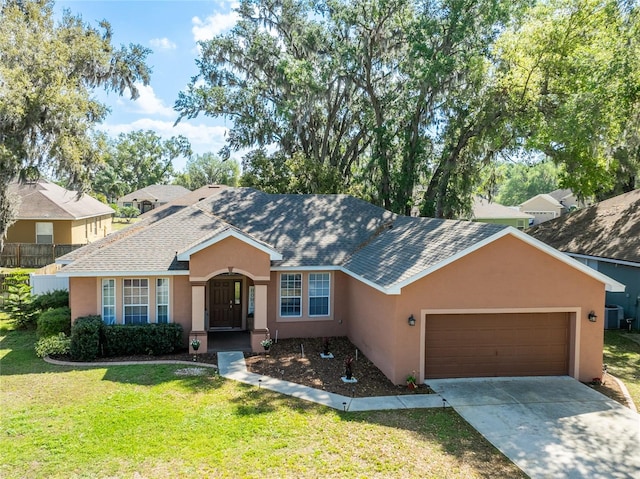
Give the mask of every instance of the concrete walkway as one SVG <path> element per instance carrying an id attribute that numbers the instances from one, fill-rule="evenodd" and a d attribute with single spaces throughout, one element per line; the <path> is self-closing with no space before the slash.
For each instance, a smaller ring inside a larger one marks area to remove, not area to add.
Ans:
<path id="1" fill-rule="evenodd" d="M 344 411 L 364 411 L 444 407 L 442 397 L 436 394 L 423 394 L 357 398 L 353 398 L 312 388 L 283 380 L 248 372 L 242 352 L 218 352 L 218 365 L 220 376 L 301 399 Z"/>
<path id="2" fill-rule="evenodd" d="M 640 479 L 640 415 L 571 378 L 564 377 L 442 379 L 428 381 L 429 385 L 444 398 L 469 423 L 527 474 L 532 478 L 575 479 L 581 478 Z"/>

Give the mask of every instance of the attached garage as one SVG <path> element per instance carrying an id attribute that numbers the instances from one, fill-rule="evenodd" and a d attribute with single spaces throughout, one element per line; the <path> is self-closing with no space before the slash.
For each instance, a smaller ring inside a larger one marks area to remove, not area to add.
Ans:
<path id="1" fill-rule="evenodd" d="M 569 374 L 571 345 L 571 312 L 543 312 L 515 313 L 491 314 L 427 314 L 425 318 L 425 378 L 564 375 Z"/>

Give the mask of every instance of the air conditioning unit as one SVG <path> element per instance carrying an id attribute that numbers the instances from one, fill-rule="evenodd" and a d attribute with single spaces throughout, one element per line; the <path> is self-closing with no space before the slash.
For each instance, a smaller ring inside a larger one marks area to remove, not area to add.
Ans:
<path id="1" fill-rule="evenodd" d="M 605 305 L 605 314 L 604 329 L 620 329 L 620 321 L 624 319 L 624 308 L 619 305 L 612 305 L 608 304 L 610 305 Z"/>

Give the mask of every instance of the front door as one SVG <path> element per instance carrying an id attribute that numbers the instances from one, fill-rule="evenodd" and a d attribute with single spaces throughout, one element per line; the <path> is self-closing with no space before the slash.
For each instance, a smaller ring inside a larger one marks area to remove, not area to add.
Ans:
<path id="1" fill-rule="evenodd" d="M 242 302 L 241 298 L 242 284 L 242 280 L 238 279 L 214 278 L 211 282 L 210 328 L 242 328 Z"/>

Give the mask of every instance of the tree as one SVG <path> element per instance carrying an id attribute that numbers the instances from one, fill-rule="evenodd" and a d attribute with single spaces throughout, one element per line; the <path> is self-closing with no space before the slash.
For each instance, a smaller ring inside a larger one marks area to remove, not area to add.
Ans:
<path id="1" fill-rule="evenodd" d="M 130 222 L 132 218 L 136 218 L 140 214 L 140 210 L 137 208 L 133 206 L 123 206 L 125 207 L 120 207 L 118 210 L 118 214 L 122 217 L 126 218 L 128 223 Z"/>
<path id="2" fill-rule="evenodd" d="M 535 163 L 531 165 L 524 163 L 517 163 L 505 164 L 501 166 L 504 176 L 504 180 L 500 186 L 496 198 L 497 202 L 504 205 L 518 205 L 538 194 L 547 193 L 557 189 L 560 170 L 551 160 Z"/>
<path id="3" fill-rule="evenodd" d="M 121 196 L 153 184 L 168 184 L 172 178 L 174 173 L 172 161 L 178 157 L 191 155 L 191 148 L 187 139 L 181 135 L 164 140 L 156 133 L 150 130 L 138 130 L 127 133 L 122 133 L 115 139 L 108 140 L 106 149 L 103 153 L 103 163 L 98 166 L 93 184 L 96 192 L 104 194 L 110 201 L 114 201 Z"/>
<path id="4" fill-rule="evenodd" d="M 111 44 L 111 26 L 105 21 L 99 22 L 99 28 L 92 27 L 66 11 L 58 23 L 54 22 L 51 0 L 4 0 L 0 6 L 0 251 L 8 228 L 14 220 L 14 200 L 7 196 L 7 185 L 28 170 L 46 172 L 51 176 L 66 180 L 68 187 L 80 191 L 87 191 L 91 166 L 97 157 L 96 146 L 91 134 L 92 127 L 105 118 L 108 109 L 91 95 L 94 88 L 103 88 L 121 94 L 128 90 L 133 99 L 137 98 L 136 82 L 148 84 L 150 71 L 145 62 L 149 50 L 138 45 L 116 48 Z"/>
<path id="5" fill-rule="evenodd" d="M 206 153 L 202 155 L 197 155 L 187 160 L 184 172 L 177 174 L 174 183 L 183 186 L 188 189 L 194 190 L 206 185 L 213 184 L 222 184 L 230 186 L 237 186 L 239 182 L 240 171 L 240 167 L 237 161 L 233 159 L 222 160 L 217 156 L 212 153 Z"/>

